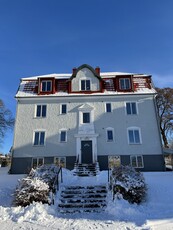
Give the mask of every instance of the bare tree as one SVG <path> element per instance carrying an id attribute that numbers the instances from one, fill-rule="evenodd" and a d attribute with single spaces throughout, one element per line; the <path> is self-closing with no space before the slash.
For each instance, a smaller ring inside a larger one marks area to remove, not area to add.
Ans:
<path id="1" fill-rule="evenodd" d="M 0 98 L 0 143 L 2 143 L 6 132 L 9 128 L 13 128 L 14 124 L 14 117 L 13 119 L 12 114 L 10 110 L 6 108 L 2 100 Z"/>
<path id="2" fill-rule="evenodd" d="M 173 88 L 167 88 L 159 89 L 161 88 L 156 88 L 158 94 L 156 98 L 157 108 L 158 108 L 159 122 L 161 133 L 162 138 L 163 142 L 165 148 L 169 148 L 168 141 L 168 135 L 170 135 L 173 131 Z"/>

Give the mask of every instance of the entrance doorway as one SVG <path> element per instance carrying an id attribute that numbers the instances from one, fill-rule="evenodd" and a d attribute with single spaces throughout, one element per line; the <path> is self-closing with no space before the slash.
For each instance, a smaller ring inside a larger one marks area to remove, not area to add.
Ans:
<path id="1" fill-rule="evenodd" d="M 81 141 L 81 160 L 82 162 L 80 163 L 89 164 L 93 163 L 92 156 L 92 141 Z"/>

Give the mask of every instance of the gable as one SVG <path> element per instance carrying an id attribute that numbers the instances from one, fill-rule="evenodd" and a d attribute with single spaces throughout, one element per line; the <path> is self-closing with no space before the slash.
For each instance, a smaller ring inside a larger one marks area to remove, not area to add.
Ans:
<path id="1" fill-rule="evenodd" d="M 101 90 L 101 86 L 100 82 L 102 81 L 101 77 L 100 77 L 98 72 L 88 65 L 85 64 L 81 66 L 77 69 L 74 69 L 73 75 L 72 76 L 70 80 L 71 82 L 71 92 L 96 92 Z"/>

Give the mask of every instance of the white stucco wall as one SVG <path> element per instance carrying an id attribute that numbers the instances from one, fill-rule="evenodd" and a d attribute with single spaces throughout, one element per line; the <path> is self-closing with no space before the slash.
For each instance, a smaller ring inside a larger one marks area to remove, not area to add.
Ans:
<path id="1" fill-rule="evenodd" d="M 46 98 L 20 99 L 17 108 L 17 115 L 15 127 L 14 147 L 14 157 L 27 157 L 50 156 L 76 156 L 76 146 L 77 139 L 74 135 L 78 134 L 79 116 L 79 107 L 86 103 L 93 107 L 94 121 L 94 127 L 95 131 L 98 135 L 97 140 L 97 155 L 128 155 L 139 154 L 145 155 L 160 154 L 162 153 L 160 139 L 157 124 L 154 106 L 153 97 L 152 95 L 114 95 L 110 96 L 104 95 L 103 96 L 67 97 L 62 98 L 58 97 L 50 98 Z M 140 127 L 142 139 L 142 144 L 136 145 L 128 145 L 127 130 L 131 126 Z M 46 134 L 46 142 L 45 146 L 37 147 L 39 146 L 33 146 L 33 134 L 34 130 L 45 130 Z M 126 101 L 130 101 L 137 102 L 138 106 L 138 115 L 126 115 L 125 106 Z M 47 104 L 47 118 L 34 118 L 36 104 Z M 106 143 L 106 128 L 111 127 L 114 129 L 115 138 L 114 142 Z M 59 129 L 67 129 L 67 143 L 59 143 Z M 60 114 L 60 103 L 67 103 L 67 114 Z M 105 113 L 105 102 L 111 102 L 112 106 L 112 113 Z"/>

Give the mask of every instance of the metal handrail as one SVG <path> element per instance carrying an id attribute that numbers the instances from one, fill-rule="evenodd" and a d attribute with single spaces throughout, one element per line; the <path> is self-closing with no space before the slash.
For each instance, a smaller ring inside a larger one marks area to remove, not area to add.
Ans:
<path id="1" fill-rule="evenodd" d="M 60 166 L 60 167 L 55 178 L 51 192 L 52 192 L 52 204 L 54 204 L 54 195 L 58 190 L 59 192 L 60 183 L 64 182 L 63 181 L 62 168 L 62 166 Z M 59 179 L 59 174 L 60 176 L 60 182 Z"/>

